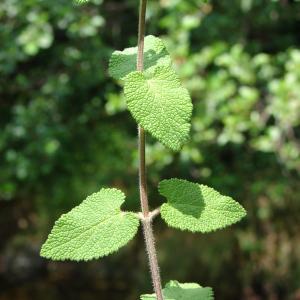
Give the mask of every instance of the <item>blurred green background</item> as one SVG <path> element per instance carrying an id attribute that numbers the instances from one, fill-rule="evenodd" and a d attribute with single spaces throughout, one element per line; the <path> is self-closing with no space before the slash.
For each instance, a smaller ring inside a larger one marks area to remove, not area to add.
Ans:
<path id="1" fill-rule="evenodd" d="M 285 0 L 217 0 L 202 5 L 200 0 L 149 0 L 147 32 L 164 38 L 183 83 L 191 93 L 195 105 L 191 139 L 180 154 L 173 154 L 149 136 L 147 148 L 150 199 L 153 208 L 161 204 L 163 200 L 156 191 L 157 184 L 162 178 L 179 177 L 207 184 L 238 200 L 248 210 L 248 217 L 240 223 L 225 230 L 206 235 L 195 235 L 168 229 L 159 218 L 154 222 L 163 280 L 195 281 L 214 288 L 217 300 L 300 299 L 300 47 L 300 2 Z M 2 0 L 0 4 L 0 293 L 0 300 L 87 300 L 91 299 L 136 300 L 141 293 L 152 291 L 141 231 L 133 242 L 114 255 L 91 263 L 51 263 L 39 257 L 39 250 L 56 218 L 80 202 L 89 194 L 105 186 L 115 186 L 127 193 L 127 209 L 138 210 L 137 175 L 136 125 L 126 109 L 120 86 L 108 76 L 107 67 L 112 50 L 136 45 L 138 0 L 94 0 L 86 6 L 74 6 L 71 0 Z"/>

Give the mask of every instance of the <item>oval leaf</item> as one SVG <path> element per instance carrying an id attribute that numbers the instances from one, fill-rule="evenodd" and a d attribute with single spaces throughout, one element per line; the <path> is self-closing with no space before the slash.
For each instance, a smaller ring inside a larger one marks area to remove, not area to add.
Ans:
<path id="1" fill-rule="evenodd" d="M 194 232 L 201 232 L 205 233 L 226 227 L 237 222 L 246 215 L 245 209 L 238 203 L 231 198 L 220 194 L 220 193 L 209 187 L 179 179 L 171 179 L 169 180 L 163 180 L 159 185 L 159 192 L 168 199 L 168 202 L 162 205 L 161 210 L 161 216 L 169 226 L 183 230 L 188 230 Z"/>
<path id="2" fill-rule="evenodd" d="M 143 128 L 149 132 L 166 146 L 177 152 L 188 139 L 190 128 L 190 122 L 192 111 L 192 103 L 188 91 L 180 83 L 179 79 L 172 67 L 161 66 L 156 67 L 151 76 L 147 76 L 140 72 L 131 72 L 125 79 L 124 91 L 128 108 L 135 119 Z"/>
<path id="3" fill-rule="evenodd" d="M 124 201 L 125 196 L 120 190 L 114 189 L 102 189 L 97 193 L 95 193 L 88 197 L 78 206 L 73 209 L 68 213 L 61 216 L 55 224 L 47 240 L 41 250 L 41 256 L 54 260 L 73 260 L 77 261 L 94 259 L 105 256 L 114 252 L 126 244 L 133 238 L 137 231 L 139 224 L 139 220 L 135 214 L 126 212 L 121 212 L 120 207 Z"/>

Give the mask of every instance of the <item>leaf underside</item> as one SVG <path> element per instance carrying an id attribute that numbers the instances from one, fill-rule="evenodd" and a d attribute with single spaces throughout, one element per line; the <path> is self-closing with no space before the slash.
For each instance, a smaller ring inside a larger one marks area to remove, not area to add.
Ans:
<path id="1" fill-rule="evenodd" d="M 230 197 L 221 195 L 220 193 L 209 187 L 179 179 L 162 180 L 159 185 L 159 190 L 160 194 L 166 197 L 168 202 L 162 205 L 161 210 L 161 215 L 168 225 L 178 229 L 205 233 L 221 229 L 237 222 L 245 216 L 246 212 L 242 206 L 231 198 Z"/>
<path id="2" fill-rule="evenodd" d="M 112 55 L 109 64 L 109 72 L 112 77 L 117 80 L 123 79 L 130 73 L 136 70 L 137 56 L 137 47 L 133 47 L 131 48 L 127 48 L 122 51 L 115 51 Z M 150 35 L 145 37 L 144 58 L 144 70 L 149 71 L 154 67 L 158 65 L 162 65 L 171 66 L 171 59 L 168 52 L 165 47 L 163 41 L 155 36 Z"/>
<path id="3" fill-rule="evenodd" d="M 97 193 L 95 193 L 88 197 L 78 206 L 73 209 L 68 213 L 61 216 L 56 222 L 47 240 L 41 250 L 41 256 L 54 260 L 64 260 L 85 261 L 102 257 L 114 252 L 129 242 L 135 235 L 139 226 L 139 220 L 135 214 L 128 212 L 121 212 L 120 208 L 124 201 L 125 196 L 120 190 L 114 189 L 102 189 Z"/>
<path id="4" fill-rule="evenodd" d="M 177 281 L 170 281 L 163 290 L 163 292 L 164 300 L 213 300 L 213 292 L 211 288 L 207 287 L 202 287 L 198 284 L 194 283 L 184 283 L 182 284 Z M 156 296 L 154 294 L 150 295 L 143 295 L 141 296 L 141 300 L 157 300 Z"/>
<path id="5" fill-rule="evenodd" d="M 128 108 L 135 119 L 144 129 L 152 134 L 156 138 L 166 146 L 174 151 L 179 151 L 184 143 L 189 139 L 190 122 L 192 111 L 192 103 L 188 91 L 181 84 L 178 77 L 173 69 L 167 66 L 157 66 L 149 76 L 137 71 L 129 74 L 125 79 L 124 91 Z"/>

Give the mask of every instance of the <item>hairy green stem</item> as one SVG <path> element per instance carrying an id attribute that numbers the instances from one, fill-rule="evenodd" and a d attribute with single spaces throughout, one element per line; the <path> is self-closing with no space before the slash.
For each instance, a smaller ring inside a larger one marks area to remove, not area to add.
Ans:
<path id="1" fill-rule="evenodd" d="M 145 161 L 145 132 L 143 128 L 139 125 L 138 129 L 139 167 L 139 182 L 140 198 L 142 213 L 144 218 L 142 221 L 146 247 L 150 268 L 153 285 L 157 300 L 163 300 L 161 281 L 157 257 L 153 232 L 152 227 L 152 220 L 151 215 L 149 218 L 149 206 L 147 192 L 146 166 Z M 138 42 L 137 65 L 137 71 L 143 71 L 144 67 L 144 42 L 145 32 L 146 14 L 147 0 L 140 0 L 139 22 L 138 31 Z"/>
<path id="2" fill-rule="evenodd" d="M 152 220 L 149 218 L 145 218 L 147 219 L 142 220 L 143 229 L 148 257 L 153 285 L 157 300 L 163 300 L 161 281 L 158 263 L 155 245 L 155 241 L 153 233 L 152 224 Z"/>

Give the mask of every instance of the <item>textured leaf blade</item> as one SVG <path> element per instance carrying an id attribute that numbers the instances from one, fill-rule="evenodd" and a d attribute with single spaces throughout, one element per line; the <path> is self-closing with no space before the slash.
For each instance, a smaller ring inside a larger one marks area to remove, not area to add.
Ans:
<path id="1" fill-rule="evenodd" d="M 162 205 L 161 212 L 161 216 L 169 226 L 183 230 L 188 230 L 194 232 L 202 232 L 204 233 L 220 229 L 233 224 L 237 222 L 246 215 L 245 209 L 238 203 L 231 198 L 222 195 L 213 189 L 209 187 L 179 179 L 172 179 L 168 180 L 163 180 L 159 185 L 159 192 L 168 199 L 168 202 Z"/>
<path id="2" fill-rule="evenodd" d="M 213 300 L 214 298 L 212 289 L 208 287 L 201 287 L 199 284 L 195 283 L 180 283 L 177 281 L 170 281 L 163 290 L 163 292 L 164 300 Z M 153 293 L 152 295 L 143 295 L 141 296 L 141 300 L 156 300 L 156 297 Z"/>
<path id="3" fill-rule="evenodd" d="M 109 64 L 109 72 L 111 76 L 117 80 L 123 79 L 130 73 L 136 70 L 137 54 L 137 47 L 126 48 L 126 49 L 122 51 L 115 51 L 112 55 Z M 164 65 L 168 66 L 171 65 L 171 59 L 167 50 L 162 40 L 154 36 L 150 35 L 145 38 L 144 57 L 144 68 L 146 71 L 158 65 Z"/>
<path id="4" fill-rule="evenodd" d="M 192 111 L 192 103 L 188 91 L 181 84 L 178 77 L 175 72 L 171 67 L 163 66 L 157 66 L 152 75 L 147 77 L 146 75 L 140 72 L 131 72 L 125 79 L 124 91 L 128 108 L 135 119 L 143 128 L 149 132 L 166 146 L 175 151 L 179 151 L 184 143 L 189 139 L 190 122 Z"/>
<path id="5" fill-rule="evenodd" d="M 139 221 L 135 214 L 126 212 L 121 212 L 120 208 L 124 201 L 125 196 L 120 190 L 114 189 L 102 189 L 97 193 L 95 193 L 88 197 L 78 206 L 73 209 L 68 213 L 61 216 L 56 222 L 47 240 L 41 250 L 41 256 L 54 260 L 73 260 L 77 261 L 94 259 L 108 255 L 116 251 L 121 247 L 125 245 L 133 238 L 137 231 L 139 225 Z"/>

